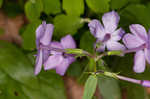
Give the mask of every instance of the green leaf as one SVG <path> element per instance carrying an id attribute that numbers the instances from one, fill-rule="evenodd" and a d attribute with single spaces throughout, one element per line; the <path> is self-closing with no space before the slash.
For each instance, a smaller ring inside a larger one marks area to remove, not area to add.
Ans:
<path id="1" fill-rule="evenodd" d="M 93 35 L 92 37 L 92 34 L 88 31 L 86 32 L 82 35 L 82 36 L 80 40 L 80 48 L 89 52 L 93 53 L 94 51 L 94 44 L 96 40 L 95 39 Z M 88 45 L 88 46 L 87 47 L 87 45 Z"/>
<path id="2" fill-rule="evenodd" d="M 86 2 L 89 8 L 92 10 L 96 13 L 103 13 L 109 11 L 109 4 L 110 0 L 86 0 Z"/>
<path id="3" fill-rule="evenodd" d="M 38 82 L 36 77 L 33 74 L 33 69 L 29 61 L 25 58 L 24 54 L 15 47 L 10 44 L 2 42 L 0 42 L 1 47 L 0 52 L 1 56 L 0 54 L 0 69 L 5 72 L 8 76 L 17 81 L 21 83 L 29 86 L 33 88 L 37 86 L 38 86 Z"/>
<path id="4" fill-rule="evenodd" d="M 72 35 L 76 33 L 79 28 L 82 27 L 83 23 L 79 22 L 81 21 L 80 17 L 69 15 L 59 15 L 55 17 L 54 20 L 54 24 L 55 28 L 54 33 L 55 31 L 54 35 L 58 37 L 64 36 L 68 34 L 72 34 Z"/>
<path id="5" fill-rule="evenodd" d="M 61 7 L 60 0 L 54 0 L 56 1 L 52 0 L 42 0 L 43 4 L 44 12 L 47 14 L 56 14 L 61 12 Z"/>
<path id="6" fill-rule="evenodd" d="M 82 67 L 83 62 L 83 60 L 81 65 L 81 62 L 77 60 L 78 61 L 73 62 L 69 67 L 67 71 L 67 73 L 69 76 L 78 77 L 80 76 L 82 72 L 82 69 L 83 65 Z M 85 64 L 85 63 L 84 62 L 84 64 Z"/>
<path id="7" fill-rule="evenodd" d="M 43 5 L 42 0 L 37 0 L 33 2 L 30 0 L 31 1 L 27 1 L 25 5 L 25 13 L 27 17 L 29 20 L 30 21 L 34 21 L 38 19 L 39 19 L 40 15 L 43 10 Z"/>
<path id="8" fill-rule="evenodd" d="M 39 81 L 41 85 L 41 90 L 39 91 L 44 92 L 44 93 L 48 98 L 46 99 L 66 99 L 65 92 L 64 83 L 62 79 L 62 77 L 55 73 L 51 71 L 47 71 L 46 73 L 45 71 L 43 72 L 39 75 Z"/>
<path id="9" fill-rule="evenodd" d="M 3 99 L 66 99 L 64 87 L 62 79 L 59 75 L 50 71 L 46 72 L 42 72 L 36 77 L 33 72 L 34 70 L 32 63 L 29 60 L 22 52 L 22 51 L 17 48 L 11 44 L 4 42 L 0 41 L 0 63 L 0 98 Z"/>
<path id="10" fill-rule="evenodd" d="M 84 0 L 63 0 L 63 8 L 66 12 L 68 15 L 75 15 L 79 16 L 84 13 Z"/>
<path id="11" fill-rule="evenodd" d="M 128 25 L 131 23 L 134 24 L 134 23 L 139 24 L 137 23 L 142 24 L 148 29 L 150 26 L 150 20 L 149 19 L 150 15 L 148 7 L 144 6 L 146 5 L 138 4 L 134 5 L 136 4 L 132 5 L 130 5 L 125 8 L 125 9 L 121 11 L 121 16 L 123 20 L 125 19 L 129 21 L 130 23 Z"/>
<path id="12" fill-rule="evenodd" d="M 148 95 L 144 87 L 140 86 L 136 84 L 128 84 L 127 87 L 127 99 L 149 99 L 148 96 Z"/>
<path id="13" fill-rule="evenodd" d="M 36 21 L 35 21 L 31 23 L 26 26 L 25 30 L 22 35 L 23 39 L 23 45 L 22 45 L 24 49 L 29 50 L 34 50 L 32 49 L 36 48 L 35 41 L 36 37 L 35 33 L 36 29 L 41 23 L 41 22 L 42 21 L 38 20 Z"/>
<path id="14" fill-rule="evenodd" d="M 111 0 L 110 5 L 112 9 L 119 9 L 124 7 L 130 4 L 135 4 L 136 2 L 136 4 L 141 2 L 141 0 Z"/>
<path id="15" fill-rule="evenodd" d="M 4 0 L 0 0 L 0 9 L 2 7 L 3 1 Z"/>
<path id="16" fill-rule="evenodd" d="M 111 8 L 114 9 L 119 9 L 126 5 L 129 1 L 130 0 L 111 0 L 110 5 L 111 3 Z"/>
<path id="17" fill-rule="evenodd" d="M 97 83 L 97 77 L 94 75 L 90 75 L 85 84 L 84 91 L 83 99 L 92 99 L 92 95 L 93 96 L 96 89 Z"/>
<path id="18" fill-rule="evenodd" d="M 120 88 L 117 81 L 116 80 L 116 79 L 108 77 L 99 77 L 98 80 L 98 86 L 101 94 L 103 98 L 104 99 L 121 99 L 121 95 Z"/>

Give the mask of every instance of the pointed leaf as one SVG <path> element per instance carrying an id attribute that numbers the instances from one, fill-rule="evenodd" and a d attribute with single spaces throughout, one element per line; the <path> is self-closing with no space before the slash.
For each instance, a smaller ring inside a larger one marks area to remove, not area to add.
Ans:
<path id="1" fill-rule="evenodd" d="M 42 0 L 43 4 L 43 8 L 45 13 L 48 14 L 56 14 L 61 12 L 61 8 L 59 7 L 61 7 L 60 2 L 60 0 L 54 0 L 56 1 L 52 0 Z"/>
<path id="2" fill-rule="evenodd" d="M 84 90 L 84 94 L 82 99 L 92 99 L 92 95 L 93 96 L 96 89 L 97 83 L 97 77 L 94 75 L 90 75 L 85 84 Z"/>
<path id="3" fill-rule="evenodd" d="M 58 38 L 59 35 L 59 37 L 64 36 L 67 34 L 72 34 L 72 35 L 76 33 L 79 28 L 82 27 L 82 23 L 79 21 L 81 20 L 80 17 L 69 15 L 59 15 L 55 17 L 54 22 L 55 29 L 54 32 L 55 30 L 54 36 L 55 34 Z"/>
<path id="4" fill-rule="evenodd" d="M 48 71 L 50 72 L 43 72 L 38 75 L 38 77 L 34 75 L 34 69 L 32 64 L 28 58 L 22 52 L 22 51 L 17 48 L 17 47 L 5 42 L 0 41 L 0 63 L 0 98 L 3 99 L 66 99 L 63 81 L 61 77 L 55 73 Z"/>
<path id="5" fill-rule="evenodd" d="M 109 11 L 109 4 L 110 0 L 86 0 L 86 2 L 89 8 L 92 10 L 96 13 L 103 13 Z"/>
<path id="6" fill-rule="evenodd" d="M 42 0 L 34 0 L 32 1 L 30 0 L 26 2 L 25 7 L 25 13 L 27 17 L 30 21 L 33 21 L 39 19 L 40 15 L 43 10 L 43 7 Z"/>
<path id="7" fill-rule="evenodd" d="M 63 0 L 63 8 L 66 12 L 67 14 L 71 15 L 75 15 L 79 16 L 84 13 L 84 0 Z"/>

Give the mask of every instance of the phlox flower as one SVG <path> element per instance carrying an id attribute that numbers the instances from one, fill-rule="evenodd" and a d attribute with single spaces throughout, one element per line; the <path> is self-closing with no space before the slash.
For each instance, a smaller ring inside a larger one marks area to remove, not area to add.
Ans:
<path id="1" fill-rule="evenodd" d="M 51 50 L 50 53 L 51 54 L 47 60 L 44 64 L 44 68 L 45 70 L 56 69 L 56 73 L 61 74 L 59 75 L 64 75 L 64 74 L 71 63 L 75 61 L 75 60 L 74 56 L 70 54 L 66 54 L 63 52 L 59 52 Z M 76 45 L 74 40 L 71 35 L 66 35 L 68 36 L 62 37 L 60 42 L 53 42 L 51 43 L 51 47 L 60 49 L 75 48 L 76 48 Z"/>
<path id="2" fill-rule="evenodd" d="M 39 74 L 42 68 L 42 65 L 44 65 L 44 68 L 45 70 L 56 69 L 56 73 L 61 74 L 59 75 L 64 75 L 67 69 L 71 63 L 75 61 L 75 60 L 74 56 L 70 54 L 66 54 L 64 51 L 64 49 L 71 48 L 76 48 L 76 45 L 74 40 L 71 35 L 68 35 L 64 37 L 62 37 L 60 42 L 53 41 L 53 42 L 51 41 L 52 37 L 53 31 L 54 26 L 51 24 L 46 24 L 46 23 L 44 20 L 43 23 L 37 28 L 36 33 L 36 43 L 38 54 L 37 52 L 36 62 L 35 71 L 35 75 Z"/>
<path id="3" fill-rule="evenodd" d="M 102 45 L 96 50 L 100 51 L 104 51 L 105 50 L 105 46 L 108 50 L 124 50 L 125 48 L 123 44 L 122 46 L 122 44 L 118 42 L 121 39 L 122 35 L 126 32 L 121 28 L 117 29 L 117 28 L 120 18 L 117 12 L 113 11 L 106 13 L 102 16 L 102 23 L 104 24 L 101 24 L 101 22 L 95 19 L 91 21 L 88 25 L 91 33 L 92 33 L 93 36 L 97 38 L 97 43 L 101 43 Z"/>
<path id="4" fill-rule="evenodd" d="M 50 53 L 48 50 L 42 49 L 42 46 L 46 46 L 50 45 L 52 37 L 53 31 L 54 26 L 51 24 L 46 24 L 46 23 L 44 20 L 41 25 L 36 29 L 36 43 L 37 51 L 38 51 L 36 59 L 35 72 L 34 71 L 35 75 L 39 74 L 40 70 L 41 72 L 42 65 L 47 59 Z"/>
<path id="5" fill-rule="evenodd" d="M 133 70 L 138 73 L 144 72 L 146 64 L 146 60 L 150 65 L 150 30 L 148 34 L 147 33 L 145 29 L 142 25 L 137 24 L 133 24 L 129 26 L 131 33 L 127 33 L 123 38 L 123 41 L 126 46 L 129 50 L 134 51 L 136 52 L 134 58 L 134 63 Z"/>

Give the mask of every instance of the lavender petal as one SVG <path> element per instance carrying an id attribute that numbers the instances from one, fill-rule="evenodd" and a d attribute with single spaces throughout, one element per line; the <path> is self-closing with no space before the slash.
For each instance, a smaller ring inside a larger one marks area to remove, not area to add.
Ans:
<path id="1" fill-rule="evenodd" d="M 63 59 L 63 60 L 60 65 L 56 67 L 56 73 L 60 74 L 62 77 L 64 75 L 66 71 L 69 66 L 69 62 L 68 59 Z"/>
<path id="2" fill-rule="evenodd" d="M 125 44 L 128 49 L 130 49 L 138 47 L 145 43 L 145 42 L 140 39 L 134 35 L 127 33 L 129 34 L 126 34 L 123 38 L 123 43 Z"/>
<path id="3" fill-rule="evenodd" d="M 63 45 L 62 47 L 61 43 L 54 41 L 52 42 L 51 42 L 50 46 L 53 48 L 63 49 Z M 51 54 L 54 55 L 62 55 L 62 52 L 53 50 L 51 50 Z"/>
<path id="4" fill-rule="evenodd" d="M 95 49 L 99 52 L 101 52 L 105 51 L 105 49 L 106 45 L 105 44 L 101 45 L 99 48 Z"/>
<path id="5" fill-rule="evenodd" d="M 36 46 L 38 50 L 40 43 L 40 39 L 44 33 L 44 29 L 42 25 L 40 25 L 36 30 Z"/>
<path id="6" fill-rule="evenodd" d="M 146 80 L 145 79 L 142 83 L 142 86 L 146 87 L 150 87 L 150 81 Z"/>
<path id="7" fill-rule="evenodd" d="M 45 31 L 43 35 L 40 39 L 40 42 L 44 45 L 49 45 L 50 44 L 53 32 L 53 30 L 54 26 L 51 24 L 47 24 L 45 28 Z"/>
<path id="8" fill-rule="evenodd" d="M 147 47 L 149 50 L 150 48 L 150 31 L 149 29 L 148 36 Z"/>
<path id="9" fill-rule="evenodd" d="M 121 43 L 114 41 L 108 41 L 106 44 L 107 49 L 110 50 L 125 50 L 124 44 L 123 46 Z"/>
<path id="10" fill-rule="evenodd" d="M 45 63 L 44 64 L 44 69 L 47 70 L 54 69 L 59 66 L 60 66 L 63 60 L 64 59 L 62 55 L 51 55 L 53 56 L 49 56 L 49 57 Z"/>
<path id="11" fill-rule="evenodd" d="M 97 38 L 103 38 L 105 34 L 104 29 L 104 28 L 100 22 L 98 22 L 100 21 L 95 19 L 93 20 L 88 24 L 91 34 Z"/>
<path id="12" fill-rule="evenodd" d="M 38 75 L 41 70 L 43 62 L 43 55 L 42 50 L 39 50 L 36 60 L 35 70 L 34 74 L 37 75 Z"/>
<path id="13" fill-rule="evenodd" d="M 61 39 L 61 45 L 62 45 L 64 49 L 71 48 L 76 48 L 76 44 L 74 39 L 73 39 L 71 35 L 68 35 L 62 38 Z"/>
<path id="14" fill-rule="evenodd" d="M 115 32 L 114 32 L 110 35 L 112 35 L 111 40 L 115 41 L 119 41 L 121 39 L 125 32 L 122 28 L 117 29 Z"/>
<path id="15" fill-rule="evenodd" d="M 120 17 L 117 12 L 113 11 L 106 13 L 102 16 L 103 25 L 104 23 L 105 32 L 110 33 L 114 32 L 116 29 L 118 25 L 120 18 Z"/>
<path id="16" fill-rule="evenodd" d="M 147 41 L 148 35 L 147 37 L 147 33 L 145 29 L 142 25 L 138 24 L 133 24 L 129 26 L 131 32 L 142 40 L 145 41 Z"/>
<path id="17" fill-rule="evenodd" d="M 140 50 L 141 51 L 137 51 L 134 57 L 134 67 L 133 68 L 134 72 L 139 73 L 140 73 L 144 72 L 145 68 L 145 58 L 144 51 Z"/>
<path id="18" fill-rule="evenodd" d="M 43 62 L 45 62 L 48 58 L 50 54 L 50 51 L 46 50 L 43 50 Z"/>
<path id="19" fill-rule="evenodd" d="M 67 57 L 68 61 L 69 64 L 73 63 L 76 59 L 74 57 L 70 56 Z"/>
<path id="20" fill-rule="evenodd" d="M 148 63 L 150 64 L 150 49 L 145 48 L 144 53 L 145 51 L 145 57 Z"/>

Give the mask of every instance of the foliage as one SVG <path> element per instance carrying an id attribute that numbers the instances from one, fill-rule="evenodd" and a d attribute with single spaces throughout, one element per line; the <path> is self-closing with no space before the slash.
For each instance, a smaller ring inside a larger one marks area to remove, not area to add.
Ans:
<path id="1" fill-rule="evenodd" d="M 55 41 L 68 34 L 71 34 L 75 39 L 77 43 L 77 47 L 91 53 L 94 53 L 94 44 L 96 41 L 89 31 L 87 20 L 83 19 L 100 19 L 104 13 L 110 11 L 114 10 L 118 12 L 120 16 L 120 26 L 124 28 L 129 33 L 129 25 L 134 23 L 141 24 L 145 26 L 147 30 L 150 28 L 150 0 L 0 0 L 0 6 L 2 10 L 6 13 L 8 17 L 16 17 L 17 15 L 24 14 L 25 16 L 25 25 L 21 28 L 23 28 L 21 36 L 23 40 L 21 47 L 17 45 L 4 42 L 0 40 L 0 99 L 66 99 L 66 96 L 63 79 L 52 70 L 46 72 L 42 71 L 38 76 L 35 76 L 33 72 L 34 70 L 34 62 L 30 62 L 36 58 L 32 55 L 29 57 L 30 52 L 34 52 L 36 50 L 35 39 L 35 30 L 41 23 L 43 19 L 50 23 L 54 24 L 54 34 L 53 40 Z M 144 87 L 126 82 L 120 81 L 113 78 L 107 77 L 102 75 L 98 77 L 94 75 L 89 76 L 84 73 L 94 71 L 93 63 L 92 62 L 96 60 L 91 60 L 88 58 L 82 57 L 77 59 L 77 61 L 72 64 L 69 68 L 66 74 L 68 76 L 72 76 L 80 80 L 84 80 L 85 88 L 83 99 L 91 99 L 94 95 L 97 86 L 97 88 L 99 93 L 103 99 L 121 99 L 122 90 L 125 90 L 125 94 L 127 95 L 127 99 L 150 99 Z M 150 80 L 149 75 L 150 75 L 149 66 L 144 73 L 140 74 L 134 73 L 132 68 L 133 64 L 133 55 L 127 55 L 124 57 L 113 56 L 102 58 L 104 59 L 99 60 L 101 69 L 105 69 L 106 67 L 113 72 L 120 72 L 122 75 L 139 79 L 145 79 Z M 0 28 L 0 34 L 3 34 L 4 30 Z"/>

